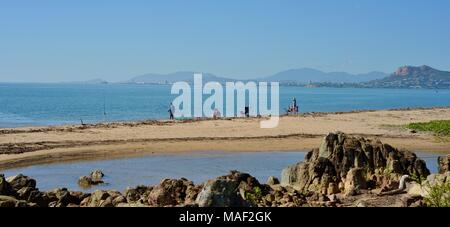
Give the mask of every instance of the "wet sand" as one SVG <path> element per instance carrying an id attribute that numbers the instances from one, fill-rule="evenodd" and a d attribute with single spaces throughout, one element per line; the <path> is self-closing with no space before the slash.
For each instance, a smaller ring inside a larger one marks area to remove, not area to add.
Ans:
<path id="1" fill-rule="evenodd" d="M 186 121 L 154 121 L 111 123 L 107 124 L 46 127 L 36 127 L 9 129 L 0 129 L 0 169 L 20 167 L 37 164 L 68 161 L 99 159 L 109 159 L 157 154 L 178 154 L 193 151 L 228 151 L 232 152 L 253 151 L 292 151 L 307 150 L 318 147 L 323 136 L 330 132 L 341 131 L 351 135 L 362 136 L 375 139 L 381 139 L 384 143 L 388 143 L 397 148 L 418 151 L 438 153 L 450 153 L 450 138 L 438 138 L 428 133 L 413 133 L 402 126 L 412 122 L 423 122 L 434 120 L 450 119 L 450 107 L 444 108 L 367 111 L 359 111 L 343 113 L 319 113 L 281 117 L 279 127 L 272 129 L 261 129 L 258 124 L 262 119 L 255 118 L 245 119 L 233 119 Z"/>

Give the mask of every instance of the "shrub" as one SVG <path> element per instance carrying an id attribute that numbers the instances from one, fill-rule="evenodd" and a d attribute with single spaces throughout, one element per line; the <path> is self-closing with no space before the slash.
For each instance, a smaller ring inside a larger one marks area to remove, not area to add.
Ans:
<path id="1" fill-rule="evenodd" d="M 258 187 L 254 187 L 251 192 L 246 192 L 245 195 L 245 199 L 251 203 L 253 204 L 257 204 L 259 200 L 260 200 L 262 196 L 262 192 L 260 188 Z"/>
<path id="2" fill-rule="evenodd" d="M 431 207 L 450 207 L 450 181 L 448 181 L 444 183 L 438 183 L 434 185 L 430 186 L 430 187 L 428 191 L 428 196 L 425 197 L 424 200 L 427 205 Z"/>

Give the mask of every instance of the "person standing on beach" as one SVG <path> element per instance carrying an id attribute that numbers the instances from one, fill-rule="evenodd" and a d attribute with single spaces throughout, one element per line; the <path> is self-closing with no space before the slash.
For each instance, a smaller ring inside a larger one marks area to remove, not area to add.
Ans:
<path id="1" fill-rule="evenodd" d="M 299 110 L 299 107 L 298 107 L 296 98 L 294 96 L 293 101 L 293 105 L 294 113 L 298 114 Z"/>
<path id="2" fill-rule="evenodd" d="M 170 105 L 168 112 L 169 112 L 169 116 L 170 120 L 173 120 L 174 119 L 175 107 L 171 102 Z"/>

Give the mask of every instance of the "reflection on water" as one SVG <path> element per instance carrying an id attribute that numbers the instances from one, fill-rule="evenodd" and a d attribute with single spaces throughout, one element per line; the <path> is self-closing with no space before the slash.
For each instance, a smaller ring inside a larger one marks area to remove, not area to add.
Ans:
<path id="1" fill-rule="evenodd" d="M 77 181 L 80 176 L 88 175 L 92 171 L 96 169 L 101 169 L 106 175 L 104 179 L 108 184 L 94 187 L 86 191 L 91 191 L 97 189 L 114 189 L 122 191 L 128 186 L 147 185 L 151 185 L 159 183 L 161 179 L 168 178 L 179 178 L 184 177 L 197 183 L 201 183 L 207 180 L 226 174 L 231 170 L 238 170 L 243 172 L 247 172 L 256 177 L 260 182 L 265 182 L 269 176 L 274 176 L 279 177 L 283 168 L 303 160 L 305 152 L 246 152 L 242 153 L 232 152 L 198 152 L 180 155 L 162 155 L 123 159 L 113 160 L 92 161 L 46 165 L 42 165 L 4 171 L 6 176 L 15 175 L 19 173 L 29 176 L 37 180 L 38 186 L 41 190 L 49 190 L 60 187 L 64 187 L 74 190 L 83 190 L 77 185 Z M 437 172 L 437 155 L 426 153 L 417 153 L 420 158 L 422 156 L 431 172 Z"/>

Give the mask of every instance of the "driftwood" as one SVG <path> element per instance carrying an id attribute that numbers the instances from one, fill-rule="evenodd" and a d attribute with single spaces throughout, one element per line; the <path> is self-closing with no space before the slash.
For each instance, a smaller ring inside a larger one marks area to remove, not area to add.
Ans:
<path id="1" fill-rule="evenodd" d="M 398 189 L 393 190 L 385 192 L 381 192 L 377 195 L 380 196 L 393 195 L 406 193 L 406 182 L 404 181 L 410 177 L 407 175 L 403 175 L 400 180 L 400 184 Z"/>

